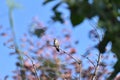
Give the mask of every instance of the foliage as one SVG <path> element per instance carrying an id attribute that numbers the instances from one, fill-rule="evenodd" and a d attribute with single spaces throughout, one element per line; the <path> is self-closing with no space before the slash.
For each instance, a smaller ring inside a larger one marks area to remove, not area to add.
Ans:
<path id="1" fill-rule="evenodd" d="M 112 65 L 107 63 L 108 62 L 106 61 L 111 59 L 110 55 L 104 55 L 105 52 L 107 52 L 106 47 L 109 42 L 112 42 L 112 50 L 116 55 L 117 56 L 113 55 L 112 58 L 115 59 L 117 58 L 120 59 L 119 51 L 120 45 L 120 40 L 119 42 L 120 36 L 120 26 L 119 28 L 120 22 L 119 18 L 120 14 L 119 7 L 120 7 L 119 0 L 109 1 L 111 0 L 60 0 L 52 9 L 55 15 L 53 16 L 52 17 L 53 21 L 59 21 L 63 24 L 65 20 L 62 16 L 62 12 L 58 11 L 59 5 L 60 7 L 63 3 L 67 4 L 67 8 L 70 12 L 70 18 L 69 18 L 74 28 L 75 26 L 79 24 L 86 18 L 90 19 L 95 16 L 99 16 L 98 26 L 101 27 L 97 29 L 102 29 L 105 31 L 104 36 L 101 42 L 94 47 L 91 47 L 87 50 L 85 55 L 79 55 L 79 52 L 74 48 L 72 44 L 76 45 L 80 42 L 71 43 L 71 35 L 69 31 L 69 29 L 64 29 L 60 32 L 63 33 L 63 38 L 60 40 L 64 50 L 59 53 L 55 50 L 54 45 L 53 47 L 54 30 L 49 31 L 52 33 L 46 33 L 49 28 L 40 23 L 41 22 L 34 19 L 30 25 L 31 29 L 29 30 L 30 34 L 25 33 L 21 39 L 20 40 L 21 46 L 20 44 L 21 50 L 19 47 L 17 43 L 16 42 L 16 36 L 14 30 L 14 22 L 12 14 L 13 9 L 18 7 L 17 3 L 11 2 L 10 0 L 6 0 L 9 8 L 9 19 L 13 37 L 9 36 L 10 34 L 1 31 L 0 34 L 3 37 L 9 37 L 9 39 L 3 44 L 6 46 L 15 50 L 15 51 L 10 53 L 10 55 L 16 55 L 18 56 L 18 60 L 16 63 L 17 68 L 14 72 L 13 80 L 18 80 L 54 80 L 60 79 L 67 80 L 75 80 L 79 78 L 77 74 L 81 74 L 80 76 L 84 79 L 90 80 L 93 75 L 94 75 L 95 65 L 97 65 L 98 64 L 100 68 L 96 77 L 101 80 L 103 78 L 107 79 L 106 75 L 109 75 L 112 73 L 106 68 Z M 97 57 L 92 50 L 96 50 L 96 48 L 98 49 L 100 53 L 104 53 L 101 57 L 102 61 L 101 60 L 100 64 L 96 63 L 96 59 L 93 59 L 93 57 Z M 120 65 L 120 61 L 117 61 L 116 65 L 114 66 L 115 70 L 111 76 L 110 77 L 110 79 L 115 77 L 116 75 L 119 71 Z M 95 30 L 91 30 L 89 34 L 90 39 L 91 38 L 98 38 L 99 37 Z M 45 5 L 51 2 L 56 1 L 54 0 L 45 0 L 43 4 Z M 76 62 L 77 58 L 78 54 L 80 58 L 79 58 L 82 64 L 81 66 Z M 86 69 L 83 67 L 87 65 L 82 63 L 88 63 L 88 65 Z M 33 36 L 37 36 L 38 38 L 37 39 Z M 115 64 L 111 61 L 113 66 Z M 119 76 L 117 76 L 116 79 L 118 78 L 119 80 Z M 69 51 L 63 51 L 67 49 Z M 68 55 L 64 54 L 67 53 Z M 4 78 L 7 79 L 7 77 Z M 73 60 L 75 59 L 76 61 Z"/>
<path id="2" fill-rule="evenodd" d="M 58 4 L 61 3 L 61 4 L 64 3 L 68 5 L 69 6 L 65 9 L 68 9 L 70 12 L 70 20 L 73 26 L 73 27 L 77 27 L 75 26 L 79 24 L 86 18 L 89 18 L 90 19 L 95 16 L 98 16 L 99 17 L 98 26 L 102 28 L 105 32 L 104 36 L 102 40 L 97 46 L 98 50 L 99 48 L 100 53 L 102 53 L 106 52 L 106 48 L 105 50 L 106 45 L 110 42 L 112 42 L 112 50 L 116 55 L 118 59 L 118 60 L 114 67 L 115 70 L 114 71 L 110 77 L 110 79 L 116 76 L 116 75 L 120 70 L 119 71 L 120 67 L 120 60 L 119 62 L 120 56 L 120 48 L 119 50 L 120 46 L 120 26 L 119 28 L 120 22 L 120 10 L 119 12 L 120 6 L 120 1 L 118 0 L 62 0 L 52 8 L 56 7 L 56 11 L 58 7 L 59 8 L 60 5 Z M 53 21 L 60 21 L 61 23 L 61 20 L 62 19 L 58 18 L 55 20 Z M 59 15 L 53 15 L 59 17 L 61 16 Z M 44 1 L 47 3 L 48 3 L 50 2 L 46 2 L 49 0 Z M 54 11 L 53 9 L 54 13 L 57 13 Z"/>

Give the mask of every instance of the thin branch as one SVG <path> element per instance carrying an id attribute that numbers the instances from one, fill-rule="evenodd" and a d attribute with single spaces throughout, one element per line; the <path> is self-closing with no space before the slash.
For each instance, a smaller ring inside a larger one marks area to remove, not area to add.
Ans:
<path id="1" fill-rule="evenodd" d="M 83 57 L 87 59 L 94 67 L 95 68 L 96 67 L 93 61 L 92 61 L 87 57 L 83 55 L 80 55 Z"/>
<path id="2" fill-rule="evenodd" d="M 79 72 L 80 70 L 79 76 L 79 80 L 81 80 L 82 72 L 82 68 L 81 70 L 82 66 L 83 65 L 79 64 Z"/>
<path id="3" fill-rule="evenodd" d="M 97 64 L 95 68 L 95 70 L 92 77 L 92 80 L 96 80 L 97 73 L 101 59 L 101 53 L 99 51 L 98 57 Z M 96 32 L 98 36 L 98 40 L 100 43 L 100 38 L 99 33 L 98 33 L 96 28 L 91 24 L 94 29 Z"/>
<path id="4" fill-rule="evenodd" d="M 99 53 L 97 63 L 94 74 L 93 75 L 92 80 L 96 80 L 97 73 L 99 66 L 101 58 L 101 53 Z"/>
<path id="5" fill-rule="evenodd" d="M 33 67 L 35 74 L 36 78 L 39 80 L 40 80 L 40 79 L 37 74 L 37 70 L 34 63 L 32 58 L 26 54 L 23 54 L 28 58 L 29 58 L 33 66 Z"/>
<path id="6" fill-rule="evenodd" d="M 69 56 L 78 64 L 79 64 L 79 68 L 80 72 L 79 75 L 79 79 L 77 80 L 81 80 L 81 61 L 77 59 L 73 56 L 65 51 L 61 49 L 58 49 Z"/>
<path id="7" fill-rule="evenodd" d="M 59 50 L 61 51 L 69 56 L 76 62 L 79 64 L 81 64 L 81 61 L 77 59 L 73 56 L 65 51 L 61 49 Z"/>

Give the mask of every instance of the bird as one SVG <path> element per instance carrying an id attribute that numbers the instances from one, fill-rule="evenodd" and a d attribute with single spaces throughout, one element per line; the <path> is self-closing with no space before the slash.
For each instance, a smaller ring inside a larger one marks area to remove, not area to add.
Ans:
<path id="1" fill-rule="evenodd" d="M 54 42 L 54 46 L 58 52 L 60 51 L 59 44 L 59 42 L 55 37 Z"/>

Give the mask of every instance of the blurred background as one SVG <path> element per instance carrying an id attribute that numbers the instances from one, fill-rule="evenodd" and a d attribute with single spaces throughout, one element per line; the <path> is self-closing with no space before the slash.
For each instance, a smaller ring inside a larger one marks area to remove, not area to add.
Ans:
<path id="1" fill-rule="evenodd" d="M 92 80 L 95 74 L 97 80 L 119 80 L 120 78 L 119 74 L 120 68 L 120 38 L 120 0 L 39 0 L 35 1 L 29 0 L 0 0 L 0 39 L 0 55 L 1 53 L 0 60 L 0 80 L 76 80 L 81 78 L 83 80 Z M 57 52 L 55 48 L 53 43 L 55 38 L 59 41 L 61 51 Z M 76 60 L 81 62 L 80 66 Z M 97 73 L 95 71 L 98 66 Z M 98 57 L 100 53 L 101 58 Z"/>

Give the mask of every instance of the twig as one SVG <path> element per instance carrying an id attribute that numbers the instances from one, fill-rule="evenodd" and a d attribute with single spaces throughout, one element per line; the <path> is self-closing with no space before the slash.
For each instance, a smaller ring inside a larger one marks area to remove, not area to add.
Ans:
<path id="1" fill-rule="evenodd" d="M 81 70 L 82 66 L 83 65 L 79 64 L 79 72 L 80 70 L 79 76 L 79 80 L 81 80 L 82 72 L 82 68 Z"/>
<path id="2" fill-rule="evenodd" d="M 76 59 L 75 57 L 65 51 L 61 49 L 59 50 L 61 51 L 69 56 L 73 59 L 76 61 L 74 62 L 78 62 L 76 63 L 81 64 L 81 61 Z"/>
<path id="3" fill-rule="evenodd" d="M 76 62 L 77 62 L 78 65 L 79 63 L 79 68 L 80 72 L 79 75 L 79 79 L 77 80 L 81 80 L 81 61 L 77 59 L 73 56 L 65 51 L 61 49 L 59 50 L 61 51 L 69 56 Z"/>
<path id="4" fill-rule="evenodd" d="M 34 72 L 35 70 L 35 75 L 38 80 L 40 80 L 40 79 L 37 74 L 37 70 L 34 64 L 33 59 L 26 54 L 23 54 L 28 58 L 29 58 L 33 66 Z"/>
<path id="5" fill-rule="evenodd" d="M 101 54 L 100 51 L 98 55 L 97 66 L 96 64 L 95 70 L 92 77 L 92 80 L 96 80 L 97 73 L 99 66 L 101 58 Z M 98 36 L 98 40 L 100 43 L 100 37 L 98 33 L 96 28 L 91 24 L 94 29 L 96 32 Z"/>
<path id="6" fill-rule="evenodd" d="M 101 53 L 99 53 L 97 63 L 94 74 L 93 73 L 92 80 L 96 80 L 96 77 L 99 66 L 101 58 Z"/>
<path id="7" fill-rule="evenodd" d="M 94 67 L 95 69 L 95 64 L 92 62 L 94 61 L 92 61 L 87 57 L 83 56 L 85 55 L 80 55 L 83 57 L 87 59 Z"/>

